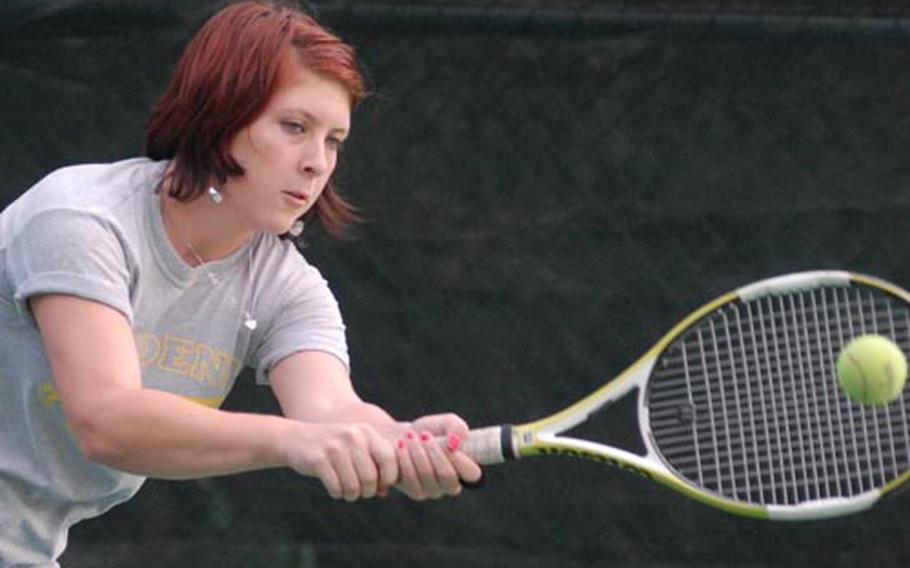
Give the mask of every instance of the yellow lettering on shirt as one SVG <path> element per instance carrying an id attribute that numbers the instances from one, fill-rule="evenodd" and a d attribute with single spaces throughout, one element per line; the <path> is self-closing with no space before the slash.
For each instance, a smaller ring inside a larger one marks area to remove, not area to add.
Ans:
<path id="1" fill-rule="evenodd" d="M 195 362 L 191 371 L 193 378 L 200 381 L 205 381 L 209 386 L 221 388 L 225 387 L 231 379 L 232 363 L 230 354 L 226 352 L 219 352 L 210 346 L 203 344 L 196 344 L 195 349 Z"/>
<path id="2" fill-rule="evenodd" d="M 233 357 L 233 352 L 218 349 L 208 344 L 190 339 L 169 335 L 159 336 L 149 333 L 137 333 L 136 340 L 142 369 L 157 369 L 190 379 L 196 383 L 220 391 L 226 389 L 243 368 L 243 362 Z M 216 398 L 206 398 L 206 404 L 210 405 Z M 218 393 L 222 400 L 224 393 Z"/>
<path id="3" fill-rule="evenodd" d="M 38 400 L 46 407 L 51 407 L 60 404 L 60 397 L 54 385 L 50 383 L 44 383 L 39 385 L 38 386 Z"/>
<path id="4" fill-rule="evenodd" d="M 197 344 L 191 340 L 168 335 L 165 336 L 158 361 L 158 366 L 163 370 L 168 371 L 177 375 L 192 377 L 192 370 L 195 360 L 195 347 Z"/>
<path id="5" fill-rule="evenodd" d="M 145 332 L 135 334 L 140 365 L 143 370 L 157 369 L 191 381 L 195 385 L 188 389 L 181 389 L 179 384 L 174 385 L 173 392 L 188 400 L 214 408 L 220 407 L 226 397 L 228 388 L 232 381 L 241 371 L 243 362 L 233 357 L 233 352 L 218 349 L 208 344 L 170 335 L 160 336 Z M 37 387 L 37 399 L 46 407 L 59 406 L 61 397 L 51 382 L 42 384 Z M 204 386 L 203 392 L 210 392 L 213 396 L 204 396 L 200 394 L 184 394 L 180 391 L 189 392 L 199 391 L 199 386 Z"/>
<path id="6" fill-rule="evenodd" d="M 161 342 L 158 337 L 153 334 L 147 333 L 138 333 L 135 337 L 141 367 L 149 366 L 155 362 L 158 358 L 161 351 Z"/>

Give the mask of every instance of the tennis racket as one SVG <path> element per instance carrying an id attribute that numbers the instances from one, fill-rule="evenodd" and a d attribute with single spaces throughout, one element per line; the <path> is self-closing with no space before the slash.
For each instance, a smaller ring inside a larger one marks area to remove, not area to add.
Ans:
<path id="1" fill-rule="evenodd" d="M 864 511 L 908 480 L 910 453 L 910 397 L 907 393 L 888 405 L 869 406 L 855 403 L 842 392 L 836 379 L 835 362 L 841 347 L 855 336 L 873 332 L 894 340 L 906 354 L 910 343 L 910 293 L 877 278 L 841 271 L 812 271 L 763 280 L 717 298 L 685 318 L 628 369 L 586 397 L 551 416 L 521 425 L 501 425 L 472 430 L 462 449 L 484 466 L 538 454 L 583 458 L 633 471 L 707 504 L 735 514 L 775 520 L 806 520 L 832 517 Z M 638 424 L 646 452 L 642 455 L 594 441 L 562 435 L 592 414 L 637 389 Z"/>

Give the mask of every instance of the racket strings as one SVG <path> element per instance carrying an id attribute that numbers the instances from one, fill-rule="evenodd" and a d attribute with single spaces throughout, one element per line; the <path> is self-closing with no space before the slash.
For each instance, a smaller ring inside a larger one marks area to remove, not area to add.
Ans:
<path id="1" fill-rule="evenodd" d="M 736 500 L 768 505 L 792 505 L 811 500 L 853 496 L 883 486 L 903 474 L 910 463 L 910 436 L 908 432 L 907 395 L 888 405 L 866 406 L 853 403 L 838 387 L 834 363 L 842 345 L 859 334 L 877 333 L 894 339 L 905 352 L 910 350 L 910 315 L 904 302 L 867 285 L 815 289 L 753 300 L 732 302 L 698 321 L 667 348 L 656 365 L 646 393 L 652 441 L 666 463 L 686 480 Z"/>

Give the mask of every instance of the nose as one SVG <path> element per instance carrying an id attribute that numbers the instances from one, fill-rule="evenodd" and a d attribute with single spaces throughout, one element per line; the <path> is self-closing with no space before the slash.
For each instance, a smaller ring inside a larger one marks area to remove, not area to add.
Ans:
<path id="1" fill-rule="evenodd" d="M 320 140 L 312 140 L 306 144 L 302 150 L 300 161 L 300 168 L 303 173 L 312 176 L 319 176 L 324 174 L 330 169 L 331 165 L 329 153 L 329 149 L 324 141 Z"/>

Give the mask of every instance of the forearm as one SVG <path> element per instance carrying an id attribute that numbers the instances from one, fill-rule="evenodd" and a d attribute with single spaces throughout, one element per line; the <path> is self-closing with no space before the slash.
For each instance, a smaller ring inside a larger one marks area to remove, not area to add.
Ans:
<path id="1" fill-rule="evenodd" d="M 122 470 L 145 476 L 175 479 L 213 476 L 287 465 L 286 446 L 289 438 L 298 434 L 306 426 L 275 416 L 234 413 L 209 408 L 162 391 L 135 388 L 112 391 L 95 401 L 96 410 L 71 425 L 88 459 Z"/>
<path id="2" fill-rule="evenodd" d="M 396 420 L 386 411 L 377 405 L 357 399 L 340 404 L 322 408 L 314 406 L 303 412 L 296 413 L 292 411 L 285 414 L 287 418 L 300 422 L 323 423 L 335 422 L 340 423 L 359 423 L 368 424 L 387 437 L 397 439 L 404 436 L 409 429 L 410 423 Z"/>
<path id="3" fill-rule="evenodd" d="M 270 383 L 285 416 L 292 420 L 305 423 L 357 423 L 370 425 L 387 438 L 400 438 L 406 434 L 409 424 L 397 421 L 387 412 L 378 406 L 364 401 L 355 392 L 345 367 L 334 357 L 324 352 L 298 352 L 278 364 L 270 373 Z"/>
<path id="4" fill-rule="evenodd" d="M 469 430 L 464 420 L 453 414 L 438 414 L 420 417 L 411 422 L 399 422 L 380 407 L 364 401 L 355 393 L 344 366 L 331 356 L 318 352 L 301 352 L 286 358 L 270 372 L 270 383 L 285 416 L 304 425 L 337 424 L 361 424 L 386 441 L 385 448 L 393 448 L 391 458 L 396 464 L 389 471 L 395 474 L 390 480 L 377 486 L 378 494 L 384 494 L 384 488 L 394 485 L 413 499 L 436 498 L 446 494 L 457 494 L 461 489 L 461 480 L 475 481 L 481 477 L 480 467 L 466 455 L 457 450 L 462 440 L 467 437 Z"/>

